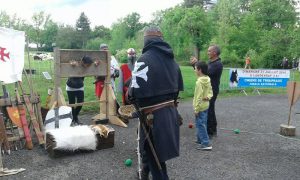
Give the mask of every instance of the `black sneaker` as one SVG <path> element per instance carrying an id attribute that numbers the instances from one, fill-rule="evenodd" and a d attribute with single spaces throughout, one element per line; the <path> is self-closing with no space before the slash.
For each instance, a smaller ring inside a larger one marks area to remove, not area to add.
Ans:
<path id="1" fill-rule="evenodd" d="M 201 146 L 201 143 L 197 140 L 195 140 L 194 143 L 196 144 L 200 144 Z"/>
<path id="2" fill-rule="evenodd" d="M 141 176 L 141 180 L 149 180 L 149 174 L 150 170 L 147 168 L 142 168 Z"/>
<path id="3" fill-rule="evenodd" d="M 217 137 L 217 131 L 214 131 L 213 134 L 213 136 Z"/>
<path id="4" fill-rule="evenodd" d="M 81 121 L 77 120 L 72 122 L 73 126 L 83 125 L 83 123 Z"/>
<path id="5" fill-rule="evenodd" d="M 209 138 L 211 139 L 215 137 L 217 137 L 217 132 L 212 132 L 214 133 L 208 133 Z"/>
<path id="6" fill-rule="evenodd" d="M 210 145 L 205 145 L 201 144 L 196 148 L 199 150 L 207 151 L 211 151 L 212 150 L 212 146 Z"/>

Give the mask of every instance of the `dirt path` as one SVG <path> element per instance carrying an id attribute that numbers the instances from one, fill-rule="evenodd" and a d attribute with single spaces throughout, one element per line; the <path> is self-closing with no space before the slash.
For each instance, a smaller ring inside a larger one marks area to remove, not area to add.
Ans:
<path id="1" fill-rule="evenodd" d="M 195 149 L 196 146 L 193 142 L 195 138 L 195 129 L 188 129 L 188 122 L 193 121 L 191 102 L 185 102 L 181 103 L 179 109 L 185 120 L 184 124 L 181 128 L 181 156 L 167 162 L 168 170 L 170 178 L 178 180 L 219 179 L 292 179 L 299 179 L 300 169 L 300 139 L 299 134 L 292 139 L 285 138 L 278 135 L 279 129 L 281 123 L 287 123 L 288 112 L 287 97 L 283 95 L 264 95 L 260 96 L 237 97 L 218 99 L 216 106 L 217 117 L 218 121 L 218 136 L 212 140 L 213 147 L 213 151 L 209 152 L 200 151 Z M 117 180 L 122 179 L 129 180 L 136 179 L 137 159 L 135 151 L 136 145 L 136 134 L 137 120 L 133 120 L 128 124 L 129 128 L 123 128 L 115 126 L 115 144 L 114 148 L 96 151 L 91 153 L 83 153 L 56 159 L 50 159 L 45 151 L 37 146 L 31 151 L 27 150 L 13 151 L 10 156 L 5 155 L 3 162 L 5 167 L 10 168 L 24 168 L 27 170 L 17 175 L 1 178 L 4 179 L 26 179 L 30 180 L 35 179 L 90 179 Z M 293 125 L 300 129 L 300 115 L 294 115 Z M 123 161 L 130 157 L 133 161 L 132 167 L 126 167 Z M 85 123 L 90 124 L 90 117 L 93 115 L 84 115 L 80 117 Z M 241 130 L 241 134 L 235 134 L 231 131 L 237 128 Z M 297 113 L 300 108 L 298 103 L 295 108 Z"/>

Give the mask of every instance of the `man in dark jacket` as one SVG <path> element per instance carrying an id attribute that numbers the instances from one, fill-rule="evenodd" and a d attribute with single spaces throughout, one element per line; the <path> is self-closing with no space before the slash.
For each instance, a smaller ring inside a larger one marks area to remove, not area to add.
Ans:
<path id="1" fill-rule="evenodd" d="M 208 112 L 207 127 L 207 131 L 210 136 L 218 135 L 217 134 L 217 122 L 215 112 L 215 104 L 217 97 L 219 93 L 220 78 L 221 78 L 223 67 L 221 60 L 219 56 L 221 52 L 219 47 L 216 45 L 210 45 L 208 49 L 208 56 L 210 60 L 208 64 L 208 75 L 210 78 L 213 92 L 213 96 L 210 100 Z M 190 62 L 194 67 L 194 65 L 198 60 L 194 57 L 190 58 Z"/>
<path id="2" fill-rule="evenodd" d="M 183 91 L 183 82 L 181 72 L 178 65 L 175 61 L 173 52 L 169 44 L 163 41 L 162 33 L 158 27 L 154 26 L 150 26 L 144 30 L 144 46 L 141 57 L 136 61 L 134 69 L 132 73 L 132 81 L 128 91 L 129 93 L 129 98 L 138 106 L 142 113 L 141 119 L 146 127 L 146 133 L 141 127 L 140 140 L 140 144 L 143 163 L 147 165 L 152 175 L 153 179 L 158 179 L 163 180 L 168 179 L 166 165 L 165 161 L 179 156 L 179 123 L 178 121 L 179 115 L 174 103 L 176 102 L 179 91 Z M 146 139 L 146 134 L 149 133 L 150 138 L 155 150 L 155 153 L 151 150 L 151 144 Z M 155 157 L 156 153 L 159 163 L 156 162 Z M 159 166 L 161 166 L 162 170 L 159 170 Z"/>
<path id="3" fill-rule="evenodd" d="M 217 121 L 215 113 L 215 104 L 219 91 L 220 79 L 222 74 L 223 66 L 221 62 L 221 58 L 219 56 L 221 52 L 219 47 L 217 45 L 213 45 L 208 48 L 208 56 L 210 60 L 208 64 L 208 75 L 211 79 L 211 83 L 213 92 L 213 96 L 210 100 L 209 108 L 208 111 L 207 130 L 209 135 L 217 135 Z"/>

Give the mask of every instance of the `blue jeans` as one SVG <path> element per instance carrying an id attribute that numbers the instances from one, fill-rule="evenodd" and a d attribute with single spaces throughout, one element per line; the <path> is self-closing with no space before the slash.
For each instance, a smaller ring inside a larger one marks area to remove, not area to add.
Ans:
<path id="1" fill-rule="evenodd" d="M 209 144 L 209 139 L 207 131 L 207 118 L 208 110 L 204 110 L 206 111 L 199 112 L 196 116 L 195 122 L 197 129 L 197 141 L 203 145 L 206 146 L 210 145 Z"/>

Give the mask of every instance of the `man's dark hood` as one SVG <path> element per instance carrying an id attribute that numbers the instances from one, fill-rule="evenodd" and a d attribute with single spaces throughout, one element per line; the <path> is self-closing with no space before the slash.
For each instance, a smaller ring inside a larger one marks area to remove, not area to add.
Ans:
<path id="1" fill-rule="evenodd" d="M 158 37 L 154 37 L 150 38 L 145 38 L 144 43 L 144 47 L 142 53 L 144 53 L 150 49 L 155 49 L 160 52 L 166 55 L 172 59 L 174 58 L 173 50 L 171 49 L 170 45 L 162 40 L 162 38 Z"/>
<path id="2" fill-rule="evenodd" d="M 157 37 L 158 38 L 145 38 L 145 45 L 143 49 L 141 57 L 137 61 L 135 65 L 134 71 L 132 73 L 132 82 L 130 86 L 129 95 L 134 98 L 148 98 L 165 95 L 177 93 L 183 90 L 183 84 L 181 72 L 178 65 L 175 61 L 173 52 L 171 48 L 168 43 L 164 42 L 161 38 Z"/>

